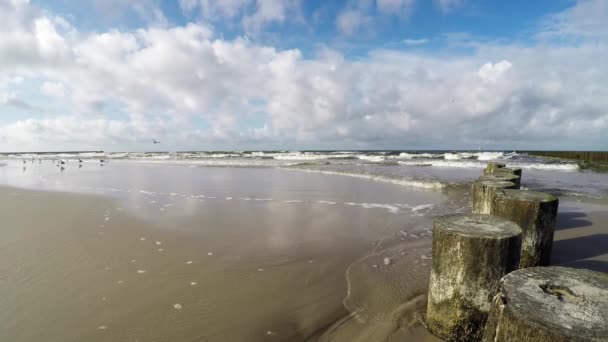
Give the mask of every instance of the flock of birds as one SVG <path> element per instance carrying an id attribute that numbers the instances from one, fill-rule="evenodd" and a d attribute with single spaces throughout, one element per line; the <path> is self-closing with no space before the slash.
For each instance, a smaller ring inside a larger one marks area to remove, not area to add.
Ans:
<path id="1" fill-rule="evenodd" d="M 61 171 L 65 170 L 65 165 L 67 165 L 69 161 L 70 160 L 64 159 L 51 159 L 50 161 L 58 167 Z M 103 166 L 106 161 L 105 159 L 99 159 L 99 166 Z M 83 161 L 82 159 L 78 159 L 78 166 L 80 169 L 83 165 Z M 25 172 L 26 168 L 27 160 L 23 159 L 23 169 Z M 32 165 L 34 162 L 35 164 L 36 158 L 32 158 L 31 161 Z M 38 157 L 38 163 L 40 164 L 42 163 L 42 159 Z"/>

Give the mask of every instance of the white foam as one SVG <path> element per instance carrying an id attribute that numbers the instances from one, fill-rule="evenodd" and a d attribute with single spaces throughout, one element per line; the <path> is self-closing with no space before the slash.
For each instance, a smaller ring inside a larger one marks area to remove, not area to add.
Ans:
<path id="1" fill-rule="evenodd" d="M 320 200 L 316 202 L 320 204 L 335 205 L 336 203 L 337 202 L 323 200 Z"/>
<path id="2" fill-rule="evenodd" d="M 503 157 L 505 153 L 501 152 L 480 152 L 475 155 L 477 155 L 477 159 L 481 161 L 495 160 Z"/>
<path id="3" fill-rule="evenodd" d="M 386 209 L 390 212 L 395 214 L 399 212 L 401 210 L 396 206 L 388 204 L 368 203 L 362 203 L 348 202 L 343 204 L 345 204 L 345 205 L 362 207 L 368 209 L 376 209 L 374 208 L 382 209 Z"/>
<path id="4" fill-rule="evenodd" d="M 442 155 L 438 155 L 429 153 L 411 153 L 403 152 L 398 155 L 397 158 L 402 159 L 406 159 L 425 158 L 435 158 L 440 156 Z"/>
<path id="5" fill-rule="evenodd" d="M 193 262 L 194 261 L 189 261 L 191 260 L 184 262 L 187 264 L 192 264 Z"/>
<path id="6" fill-rule="evenodd" d="M 373 181 L 388 183 L 405 186 L 412 187 L 430 189 L 438 189 L 443 188 L 447 185 L 436 181 L 423 181 L 413 180 L 402 178 L 394 178 L 376 175 L 331 171 L 324 170 L 304 169 L 287 169 L 290 170 L 295 170 L 303 172 L 322 173 L 322 174 L 344 176 L 365 179 Z"/>
<path id="7" fill-rule="evenodd" d="M 182 309 L 182 305 L 178 303 L 177 303 L 173 305 L 173 308 L 177 310 L 178 310 Z"/>
<path id="8" fill-rule="evenodd" d="M 301 200 L 286 200 L 282 202 L 286 203 L 303 203 L 303 201 Z"/>
<path id="9" fill-rule="evenodd" d="M 140 269 L 141 270 L 137 270 L 138 275 L 139 274 L 143 274 L 147 272 L 148 271 L 144 270 Z"/>
<path id="10" fill-rule="evenodd" d="M 416 212 L 422 210 L 429 209 L 435 206 L 434 204 L 422 204 L 424 205 L 419 205 L 412 208 L 411 211 Z"/>
<path id="11" fill-rule="evenodd" d="M 358 159 L 365 160 L 371 162 L 381 162 L 385 161 L 385 157 L 384 156 L 374 155 L 357 155 Z"/>

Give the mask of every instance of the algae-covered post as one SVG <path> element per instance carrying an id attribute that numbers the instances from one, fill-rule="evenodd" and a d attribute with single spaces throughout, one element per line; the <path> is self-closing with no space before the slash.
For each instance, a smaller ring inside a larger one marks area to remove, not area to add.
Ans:
<path id="1" fill-rule="evenodd" d="M 504 163 L 492 162 L 489 162 L 484 170 L 484 174 L 489 174 L 495 172 L 497 169 L 504 168 L 507 166 Z"/>
<path id="2" fill-rule="evenodd" d="M 493 301 L 492 307 L 483 338 L 483 342 L 505 342 L 509 341 L 528 342 L 591 342 L 608 341 L 608 274 L 586 270 L 560 267 L 535 267 L 518 270 L 502 278 L 500 290 Z"/>
<path id="3" fill-rule="evenodd" d="M 521 168 L 505 167 L 503 168 L 499 168 L 492 172 L 488 172 L 488 168 L 484 169 L 484 176 L 489 175 L 499 175 L 510 177 L 515 176 L 519 177 L 514 181 L 516 184 L 516 188 L 520 188 L 521 184 L 522 170 Z"/>
<path id="4" fill-rule="evenodd" d="M 522 170 L 521 168 L 507 167 L 503 167 L 505 168 L 500 168 L 495 170 L 492 172 L 488 172 L 488 168 L 484 169 L 484 175 L 493 174 L 498 174 L 503 173 L 516 175 L 520 177 L 522 176 Z"/>
<path id="5" fill-rule="evenodd" d="M 496 172 L 496 173 L 489 174 L 483 175 L 478 178 L 478 180 L 501 181 L 506 181 L 514 183 L 516 189 L 519 189 L 521 185 L 520 178 L 520 177 L 515 174 L 511 173 Z"/>
<path id="6" fill-rule="evenodd" d="M 505 219 L 491 215 L 469 214 L 457 214 L 440 217 L 434 219 L 432 263 L 426 321 L 428 329 L 436 335 L 449 341 L 476 341 L 481 338 L 493 296 L 498 290 L 500 278 L 517 267 L 521 240 L 521 229 L 514 223 Z"/>
<path id="7" fill-rule="evenodd" d="M 501 180 L 479 180 L 473 183 L 471 190 L 472 208 L 472 213 L 483 214 L 489 214 L 491 211 L 491 207 L 493 204 L 495 194 L 497 189 L 514 189 L 516 185 L 513 182 Z"/>
<path id="8" fill-rule="evenodd" d="M 556 218 L 559 202 L 558 198 L 554 196 L 543 192 L 503 189 L 495 191 L 494 202 L 490 209 L 490 213 L 511 220 L 520 226 L 522 230 L 522 247 L 519 268 L 539 266 L 549 266 L 551 254 Z"/>

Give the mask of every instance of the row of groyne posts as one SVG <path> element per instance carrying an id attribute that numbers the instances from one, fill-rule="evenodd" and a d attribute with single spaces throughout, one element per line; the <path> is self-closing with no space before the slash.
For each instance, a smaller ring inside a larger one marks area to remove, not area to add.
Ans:
<path id="1" fill-rule="evenodd" d="M 502 163 L 490 163 L 484 170 L 484 174 L 471 186 L 472 213 L 442 216 L 434 219 L 432 250 L 433 255 L 426 316 L 426 325 L 430 332 L 447 341 L 514 341 L 523 342 L 608 341 L 608 274 L 588 270 L 549 266 L 559 200 L 554 196 L 543 192 L 520 190 L 522 170 L 518 168 L 508 168 Z"/>

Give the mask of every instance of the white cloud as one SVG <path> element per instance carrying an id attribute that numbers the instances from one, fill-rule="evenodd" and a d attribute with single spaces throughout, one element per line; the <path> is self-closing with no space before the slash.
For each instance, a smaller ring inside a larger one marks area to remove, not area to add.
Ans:
<path id="1" fill-rule="evenodd" d="M 513 65 L 508 61 L 504 60 L 494 64 L 490 62 L 486 63 L 479 69 L 477 73 L 481 80 L 485 82 L 491 83 L 495 83 L 499 81 L 503 76 Z"/>
<path id="2" fill-rule="evenodd" d="M 246 32 L 253 33 L 257 33 L 265 25 L 273 23 L 283 23 L 286 19 L 288 15 L 297 13 L 300 5 L 300 0 L 257 0 L 256 9 L 254 13 L 243 18 L 243 25 Z"/>
<path id="3" fill-rule="evenodd" d="M 579 0 L 574 6 L 558 14 L 548 16 L 542 23 L 542 29 L 539 35 L 542 38 L 556 38 L 560 39 L 567 38 L 605 38 L 608 34 L 608 1 L 600 0 Z"/>
<path id="4" fill-rule="evenodd" d="M 608 65 L 597 62 L 597 56 L 608 55 L 608 45 L 582 41 L 573 46 L 555 45 L 524 46 L 480 43 L 472 55 L 440 56 L 377 49 L 354 61 L 328 47 L 313 58 L 307 58 L 297 49 L 281 50 L 242 38 L 227 40 L 218 37 L 210 27 L 200 23 L 168 28 L 158 27 L 134 30 L 81 33 L 64 20 L 24 2 L 8 3 L 0 1 L 0 81 L 1 113 L 18 99 L 25 103 L 40 94 L 28 92 L 24 85 L 39 82 L 38 93 L 64 98 L 66 112 L 60 116 L 28 117 L 0 126 L 1 149 L 100 148 L 132 149 L 153 136 L 174 147 L 275 148 L 279 141 L 290 147 L 332 148 L 392 146 L 397 147 L 525 147 L 536 148 L 548 141 L 557 144 L 575 141 L 597 147 L 606 144 L 605 131 L 608 127 L 608 87 L 604 86 L 608 73 Z M 345 25 L 346 32 L 356 32 L 360 25 Z"/>
<path id="5" fill-rule="evenodd" d="M 364 13 L 360 10 L 356 9 L 348 9 L 341 12 L 338 16 L 336 20 L 336 25 L 340 33 L 348 36 L 356 33 L 360 29 L 370 24 L 371 22 L 371 17 Z"/>
<path id="6" fill-rule="evenodd" d="M 51 82 L 45 81 L 42 85 L 40 90 L 44 94 L 48 96 L 59 98 L 63 98 L 66 94 L 67 92 L 66 88 L 63 83 Z"/>
<path id="7" fill-rule="evenodd" d="M 421 38 L 419 39 L 404 39 L 402 42 L 406 45 L 421 45 L 425 44 L 429 42 L 429 40 L 425 38 Z"/>
<path id="8" fill-rule="evenodd" d="M 412 8 L 415 3 L 415 0 L 376 0 L 376 4 L 379 12 L 386 14 L 392 14 L 400 16 L 406 16 L 410 14 Z"/>
<path id="9" fill-rule="evenodd" d="M 214 0 L 179 0 L 179 3 L 182 9 L 186 12 L 191 12 L 198 9 L 204 18 L 214 21 L 219 21 L 226 18 L 230 19 L 240 15 L 249 7 L 254 3 L 254 0 L 220 0 L 222 1 Z"/>
<path id="10" fill-rule="evenodd" d="M 434 0 L 435 5 L 438 9 L 444 13 L 447 13 L 455 9 L 464 5 L 465 1 L 466 0 Z"/>

